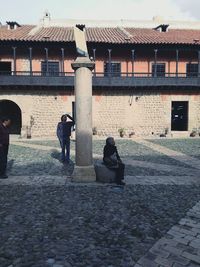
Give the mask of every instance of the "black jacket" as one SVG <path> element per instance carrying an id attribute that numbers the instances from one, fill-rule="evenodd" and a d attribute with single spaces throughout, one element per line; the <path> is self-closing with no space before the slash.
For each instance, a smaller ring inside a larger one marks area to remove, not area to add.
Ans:
<path id="1" fill-rule="evenodd" d="M 8 129 L 4 126 L 2 122 L 0 122 L 0 144 L 3 145 L 7 145 L 5 146 L 9 145 L 9 133 Z"/>
<path id="2" fill-rule="evenodd" d="M 106 166 L 111 167 L 118 167 L 118 163 L 122 161 L 121 160 L 117 150 L 117 147 L 112 145 L 106 144 L 104 147 L 103 158 L 103 162 L 104 162 Z"/>

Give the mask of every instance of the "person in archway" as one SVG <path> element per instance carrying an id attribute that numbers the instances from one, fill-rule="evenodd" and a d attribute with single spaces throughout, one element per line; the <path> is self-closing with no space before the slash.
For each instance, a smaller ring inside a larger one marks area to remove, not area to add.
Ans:
<path id="1" fill-rule="evenodd" d="M 119 185 L 124 185 L 126 184 L 122 181 L 124 178 L 124 173 L 125 165 L 122 161 L 118 153 L 117 147 L 115 145 L 115 141 L 113 137 L 108 137 L 106 140 L 106 145 L 104 146 L 103 157 L 103 161 L 106 166 L 110 169 L 114 170 L 116 173 L 116 183 Z"/>
<path id="2" fill-rule="evenodd" d="M 4 179 L 8 178 L 8 177 L 6 173 L 7 163 L 7 158 L 9 146 L 9 131 L 8 129 L 11 123 L 11 122 L 10 118 L 6 117 L 4 117 L 0 122 L 0 178 L 2 179 Z"/>
<path id="3" fill-rule="evenodd" d="M 61 157 L 61 161 L 64 162 L 69 163 L 70 161 L 70 139 L 72 127 L 75 125 L 75 121 L 74 120 L 70 115 L 66 114 L 61 116 L 61 121 L 58 123 L 57 128 L 57 136 L 59 140 L 62 151 L 60 152 L 62 153 Z M 72 121 L 67 121 L 67 119 L 68 118 Z"/>

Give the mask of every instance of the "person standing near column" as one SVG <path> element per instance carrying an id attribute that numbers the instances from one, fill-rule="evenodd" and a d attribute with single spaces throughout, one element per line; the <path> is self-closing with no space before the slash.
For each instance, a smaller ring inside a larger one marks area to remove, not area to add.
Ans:
<path id="1" fill-rule="evenodd" d="M 61 122 L 58 123 L 57 128 L 57 136 L 59 140 L 62 151 L 61 161 L 64 162 L 69 163 L 70 161 L 70 142 L 71 130 L 75 123 L 74 119 L 69 115 L 67 114 L 61 116 Z M 68 118 L 72 121 L 67 121 L 67 119 Z"/>
<path id="2" fill-rule="evenodd" d="M 5 117 L 6 118 L 2 118 L 2 119 L 0 122 L 0 179 L 4 179 L 8 178 L 7 173 L 6 175 L 7 162 L 7 158 L 9 146 L 9 131 L 8 129 L 11 123 L 11 121 L 9 118 Z"/>

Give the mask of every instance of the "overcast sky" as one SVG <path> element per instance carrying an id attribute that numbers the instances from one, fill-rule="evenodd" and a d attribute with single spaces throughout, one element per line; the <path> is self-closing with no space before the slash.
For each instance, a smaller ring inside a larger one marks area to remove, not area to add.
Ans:
<path id="1" fill-rule="evenodd" d="M 4 24 L 8 20 L 15 20 L 22 24 L 37 24 L 42 17 L 45 10 L 50 12 L 52 19 L 68 19 L 72 18 L 87 19 L 135 19 L 137 20 L 150 19 L 154 16 L 162 16 L 167 19 L 184 20 L 200 20 L 200 0 L 0 0 L 0 22 Z"/>

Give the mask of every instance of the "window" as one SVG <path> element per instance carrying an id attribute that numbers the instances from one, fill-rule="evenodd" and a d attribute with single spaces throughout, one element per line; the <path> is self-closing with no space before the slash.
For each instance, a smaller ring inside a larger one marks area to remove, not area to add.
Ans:
<path id="1" fill-rule="evenodd" d="M 42 61 L 41 64 L 41 71 L 43 76 L 44 76 L 48 74 L 50 76 L 58 76 L 59 74 L 59 62 L 53 61 L 48 61 L 48 71 L 47 68 L 47 63 L 46 61 Z"/>
<path id="2" fill-rule="evenodd" d="M 187 63 L 186 68 L 186 76 L 189 77 L 197 77 L 198 75 L 198 64 L 196 63 Z"/>
<path id="3" fill-rule="evenodd" d="M 11 75 L 11 62 L 0 62 L 0 75 Z"/>
<path id="4" fill-rule="evenodd" d="M 157 64 L 153 63 L 152 66 L 152 76 L 155 77 L 165 77 L 165 63 L 159 63 Z"/>
<path id="5" fill-rule="evenodd" d="M 110 76 L 115 77 L 119 77 L 121 74 L 121 63 L 113 62 L 112 61 L 109 65 L 109 62 L 105 62 L 104 65 L 104 76 L 109 76 L 110 73 Z"/>

